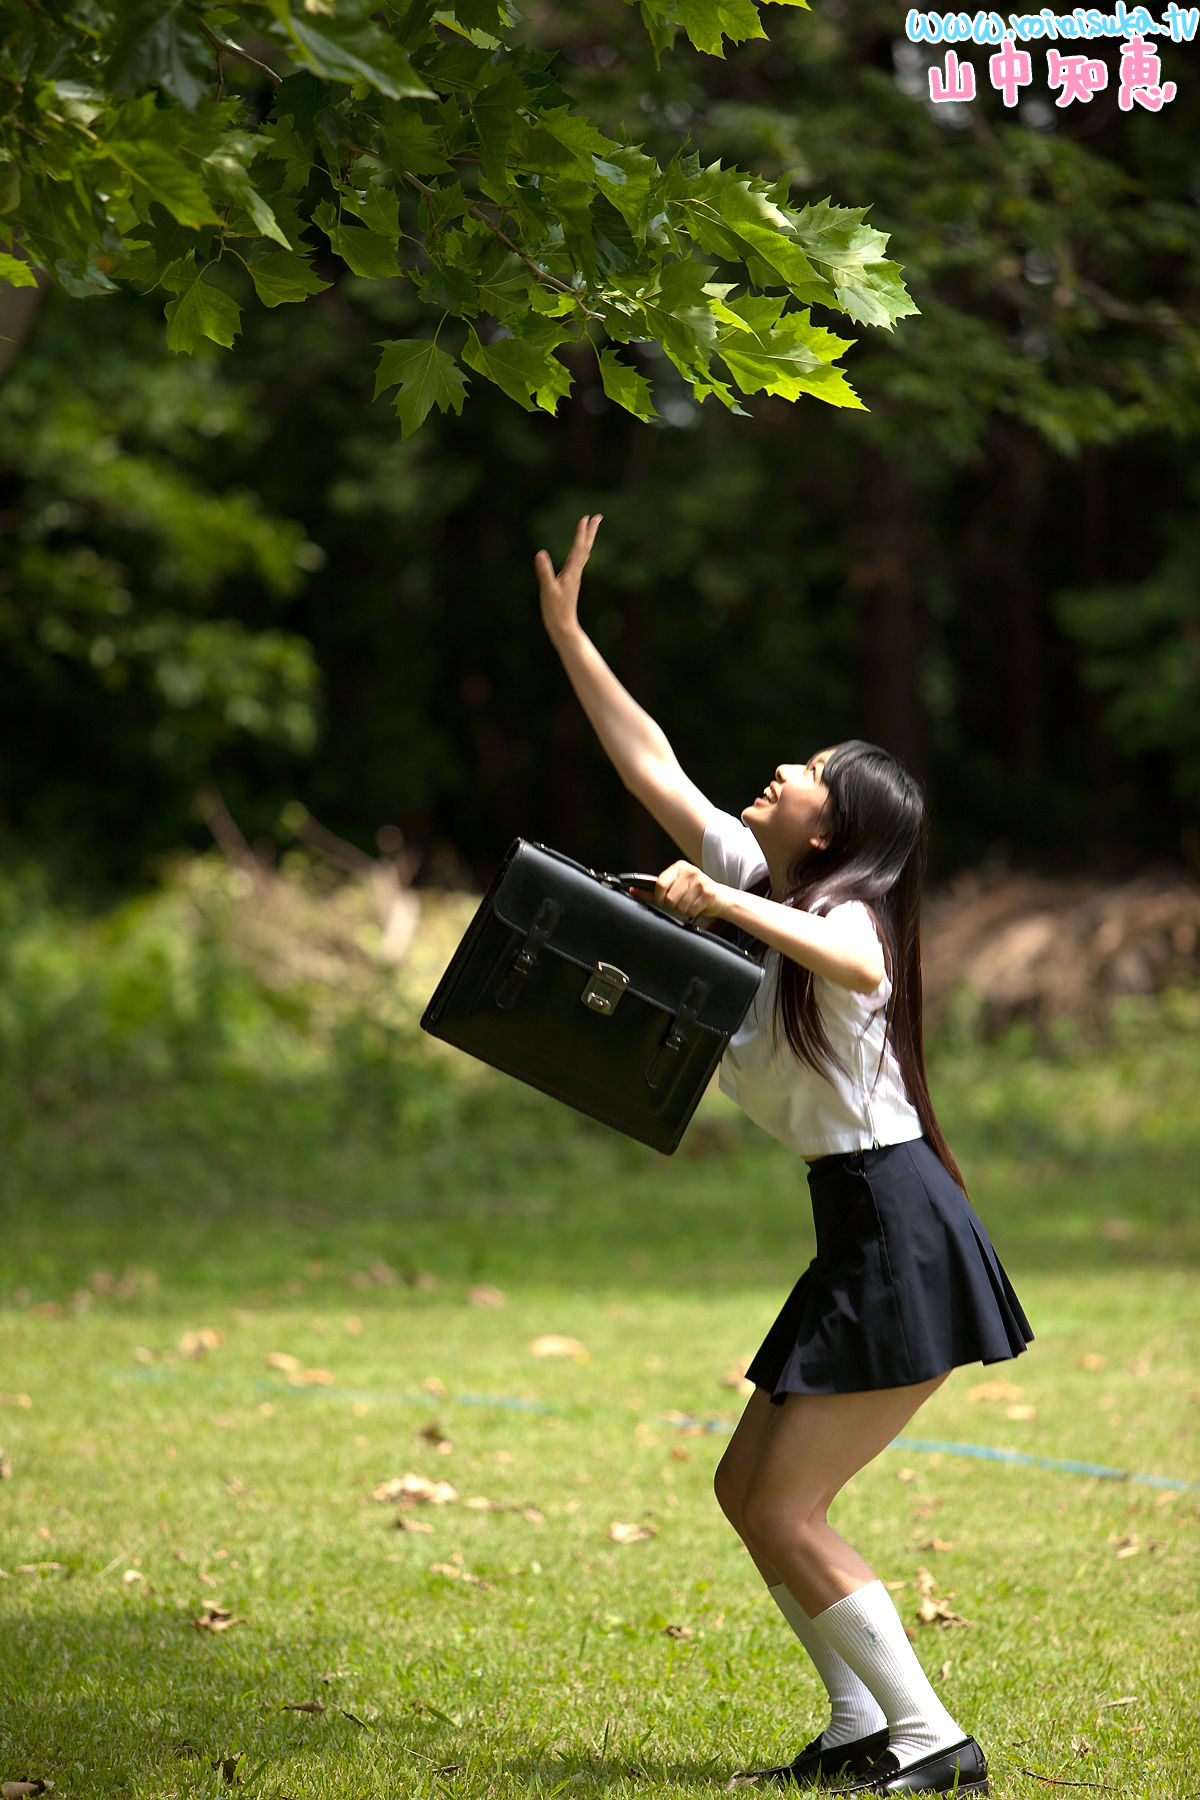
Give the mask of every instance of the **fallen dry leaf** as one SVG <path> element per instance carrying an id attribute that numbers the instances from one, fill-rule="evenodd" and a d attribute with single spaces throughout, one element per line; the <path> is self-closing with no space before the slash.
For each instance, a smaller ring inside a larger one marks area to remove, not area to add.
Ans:
<path id="1" fill-rule="evenodd" d="M 184 1333 L 179 1340 L 178 1347 L 181 1354 L 190 1359 L 199 1359 L 224 1346 L 225 1340 L 224 1334 L 216 1328 L 205 1326 Z"/>
<path id="2" fill-rule="evenodd" d="M 252 1490 L 243 1483 L 236 1477 L 226 1472 L 221 1472 L 220 1479 L 235 1497 L 242 1498 L 248 1497 Z"/>
<path id="3" fill-rule="evenodd" d="M 1097 1710 L 1101 1711 L 1130 1706 L 1138 1704 L 1138 1697 L 1133 1695 L 1126 1695 L 1101 1703 Z"/>
<path id="4" fill-rule="evenodd" d="M 296 1384 L 307 1386 L 332 1386 L 336 1384 L 336 1379 L 332 1372 L 323 1368 L 309 1368 L 302 1371 L 295 1379 Z"/>
<path id="5" fill-rule="evenodd" d="M 583 1364 L 590 1360 L 586 1347 L 576 1338 L 552 1334 L 537 1337 L 529 1343 L 528 1348 L 531 1355 L 540 1358 L 569 1358 Z"/>
<path id="6" fill-rule="evenodd" d="M 440 1453 L 447 1453 L 453 1446 L 453 1441 L 440 1423 L 431 1421 L 419 1429 L 416 1434 L 420 1438 L 434 1445 Z"/>
<path id="7" fill-rule="evenodd" d="M 432 1533 L 435 1528 L 431 1522 L 413 1519 L 402 1513 L 397 1516 L 394 1522 L 396 1529 L 404 1531 L 427 1534 Z"/>
<path id="8" fill-rule="evenodd" d="M 325 1703 L 318 1699 L 311 1699 L 302 1702 L 294 1703 L 284 1703 L 282 1709 L 307 1714 L 323 1714 L 326 1710 Z"/>
<path id="9" fill-rule="evenodd" d="M 400 1477 L 382 1481 L 372 1490 L 371 1499 L 388 1504 L 405 1500 L 436 1505 L 450 1504 L 459 1501 L 459 1491 L 446 1481 L 432 1481 L 414 1472 L 407 1472 Z"/>
<path id="10" fill-rule="evenodd" d="M 1107 1359 L 1103 1354 L 1096 1352 L 1088 1352 L 1081 1355 L 1077 1361 L 1077 1366 L 1087 1371 L 1098 1372 L 1106 1366 Z"/>
<path id="11" fill-rule="evenodd" d="M 606 1534 L 609 1541 L 619 1544 L 627 1544 L 642 1541 L 657 1535 L 659 1527 L 645 1523 L 634 1523 L 612 1522 Z"/>
<path id="12" fill-rule="evenodd" d="M 430 1572 L 458 1580 L 484 1591 L 490 1591 L 490 1584 L 455 1562 L 440 1562 L 430 1565 Z"/>
<path id="13" fill-rule="evenodd" d="M 343 1328 L 349 1335 L 356 1336 L 362 1335 L 364 1328 L 363 1320 L 356 1315 L 349 1315 L 343 1322 Z"/>
<path id="14" fill-rule="evenodd" d="M 522 1508 L 522 1516 L 528 1523 L 539 1525 L 545 1523 L 545 1514 L 538 1508 L 531 1505 Z"/>
<path id="15" fill-rule="evenodd" d="M 1137 1534 L 1129 1534 L 1116 1539 L 1114 1545 L 1117 1558 L 1124 1559 L 1134 1556 L 1140 1553 L 1142 1546 Z"/>
<path id="16" fill-rule="evenodd" d="M 506 1305 L 506 1296 L 500 1289 L 487 1284 L 478 1284 L 468 1289 L 466 1295 L 467 1302 L 471 1305 L 486 1308 L 498 1308 Z"/>
<path id="17" fill-rule="evenodd" d="M 202 1632 L 219 1633 L 245 1623 L 245 1619 L 234 1616 L 231 1610 L 219 1605 L 211 1604 L 204 1607 L 200 1615 L 189 1621 L 192 1627 Z"/>
<path id="18" fill-rule="evenodd" d="M 234 1755 L 220 1758 L 212 1762 L 210 1766 L 215 1771 L 220 1771 L 225 1785 L 233 1785 L 240 1780 L 236 1772 L 244 1754 L 239 1752 Z"/>
<path id="19" fill-rule="evenodd" d="M 127 1587 L 138 1583 L 144 1583 L 145 1579 L 144 1575 L 137 1568 L 129 1568 L 124 1571 L 122 1578 L 123 1582 Z"/>
<path id="20" fill-rule="evenodd" d="M 1021 1399 L 1024 1390 L 1016 1384 L 1002 1378 L 975 1384 L 967 1392 L 967 1398 L 970 1403 L 997 1401 L 1016 1401 Z"/>
<path id="21" fill-rule="evenodd" d="M 1035 1405 L 1028 1403 L 1018 1403 L 1006 1407 L 1004 1415 L 1006 1420 L 1014 1422 L 1027 1422 L 1037 1417 L 1037 1409 Z"/>
<path id="22" fill-rule="evenodd" d="M 913 1482 L 917 1479 L 917 1472 L 909 1468 L 905 1467 L 896 1472 L 896 1479 L 902 1484 L 909 1484 Z"/>
<path id="23" fill-rule="evenodd" d="M 28 1411 L 33 1405 L 32 1397 L 27 1394 L 11 1394 L 0 1391 L 0 1405 L 11 1405 Z"/>
<path id="24" fill-rule="evenodd" d="M 747 1372 L 751 1358 L 738 1358 L 720 1377 L 720 1384 L 724 1387 L 744 1396 L 754 1392 L 754 1384 L 747 1379 Z"/>
<path id="25" fill-rule="evenodd" d="M 4 1450 L 0 1447 L 0 1480 L 5 1479 L 11 1479 L 13 1475 L 13 1469 L 11 1461 Z"/>
<path id="26" fill-rule="evenodd" d="M 952 1542 L 936 1536 L 924 1538 L 915 1546 L 919 1551 L 940 1553 L 953 1550 L 954 1546 Z"/>
<path id="27" fill-rule="evenodd" d="M 0 1787 L 0 1793 L 4 1800 L 23 1800 L 23 1797 L 53 1792 L 56 1784 L 51 1780 L 39 1779 L 6 1781 Z"/>
<path id="28" fill-rule="evenodd" d="M 953 1666 L 951 1661 L 947 1658 L 940 1666 L 934 1676 L 934 1681 L 943 1682 L 949 1677 Z"/>
<path id="29" fill-rule="evenodd" d="M 692 1638 L 694 1634 L 689 1628 L 678 1624 L 668 1624 L 663 1630 L 663 1635 L 674 1640 L 683 1640 Z"/>
<path id="30" fill-rule="evenodd" d="M 923 1625 L 954 1626 L 966 1626 L 969 1622 L 965 1617 L 953 1611 L 948 1604 L 949 1597 L 939 1600 L 925 1594 L 919 1603 L 917 1610 L 917 1621 Z"/>
<path id="31" fill-rule="evenodd" d="M 296 1374 L 300 1372 L 303 1366 L 299 1358 L 289 1353 L 283 1352 L 273 1352 L 268 1355 L 267 1360 L 268 1367 L 289 1374 Z"/>
<path id="32" fill-rule="evenodd" d="M 444 1384 L 436 1377 L 431 1376 L 424 1379 L 421 1385 L 424 1391 L 430 1393 L 435 1399 L 444 1400 L 449 1399 L 449 1391 Z"/>

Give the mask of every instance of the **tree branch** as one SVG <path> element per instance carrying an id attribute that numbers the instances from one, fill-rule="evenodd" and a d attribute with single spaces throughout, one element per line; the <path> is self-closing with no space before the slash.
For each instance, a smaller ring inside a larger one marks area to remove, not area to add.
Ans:
<path id="1" fill-rule="evenodd" d="M 541 268 L 491 220 L 477 203 L 468 201 L 468 211 L 491 231 L 514 254 L 518 256 L 539 282 L 552 290 L 569 296 L 587 319 L 602 319 L 601 315 L 590 310 L 580 298 L 576 290 Z M 403 178 L 430 201 L 437 197 L 436 190 L 431 189 L 408 171 L 403 171 Z"/>
<path id="2" fill-rule="evenodd" d="M 197 22 L 206 38 L 219 52 L 233 56 L 245 62 L 265 76 L 275 85 L 279 85 L 283 79 L 276 71 L 236 43 L 221 38 L 207 23 L 203 18 L 197 15 Z"/>

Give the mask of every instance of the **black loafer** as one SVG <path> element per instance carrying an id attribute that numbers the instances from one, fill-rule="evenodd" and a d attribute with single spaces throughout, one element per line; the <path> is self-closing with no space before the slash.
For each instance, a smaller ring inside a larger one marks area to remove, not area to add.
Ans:
<path id="1" fill-rule="evenodd" d="M 875 1764 L 887 1747 L 888 1735 L 885 1727 L 869 1736 L 831 1747 L 822 1747 L 822 1736 L 817 1737 L 804 1747 L 790 1765 L 737 1772 L 726 1785 L 731 1788 L 756 1782 L 770 1782 L 780 1785 L 810 1785 L 827 1778 L 861 1775 Z"/>
<path id="2" fill-rule="evenodd" d="M 889 1795 L 938 1794 L 952 1796 L 986 1796 L 989 1792 L 986 1758 L 979 1744 L 971 1737 L 958 1744 L 903 1767 L 893 1752 L 887 1750 L 857 1779 L 834 1790 L 837 1795 Z"/>

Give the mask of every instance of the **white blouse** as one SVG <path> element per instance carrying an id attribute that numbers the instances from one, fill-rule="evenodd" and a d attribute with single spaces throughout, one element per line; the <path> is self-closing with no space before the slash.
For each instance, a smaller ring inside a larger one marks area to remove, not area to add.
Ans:
<path id="1" fill-rule="evenodd" d="M 821 1075 L 794 1056 L 780 1028 L 776 1044 L 775 1008 L 781 952 L 767 949 L 763 979 L 750 1012 L 728 1046 L 720 1065 L 719 1086 L 758 1124 L 804 1158 L 912 1141 L 922 1135 L 920 1120 L 906 1092 L 896 1058 L 885 1038 L 886 1012 L 892 984 L 886 973 L 873 993 L 859 994 L 817 975 L 814 979 L 818 1008 L 830 1042 L 845 1067 Z M 705 873 L 721 884 L 745 890 L 768 871 L 765 858 L 750 828 L 728 813 L 715 812 L 704 832 L 701 862 Z M 827 916 L 870 936 L 872 951 L 880 938 L 867 906 L 854 900 L 834 907 Z"/>

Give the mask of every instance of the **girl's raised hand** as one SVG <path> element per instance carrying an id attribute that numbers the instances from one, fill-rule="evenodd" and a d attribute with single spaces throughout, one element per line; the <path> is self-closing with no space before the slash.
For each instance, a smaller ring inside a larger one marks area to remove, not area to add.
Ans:
<path id="1" fill-rule="evenodd" d="M 560 571 L 556 575 L 548 551 L 539 551 L 535 559 L 543 621 L 550 635 L 571 628 L 576 623 L 579 592 L 582 573 L 591 552 L 602 515 L 586 515 L 579 520 L 572 545 Z"/>

